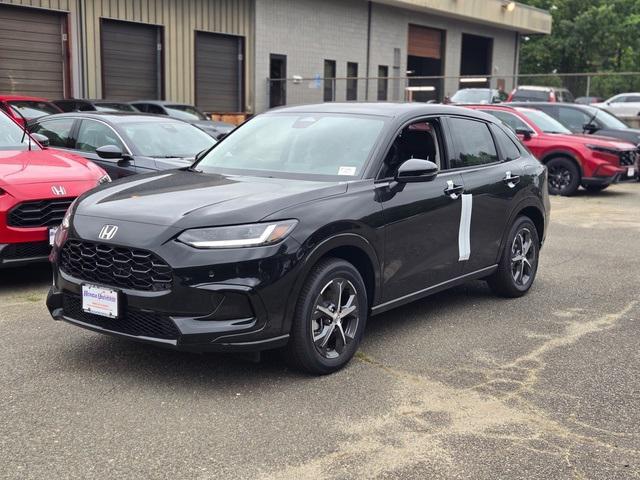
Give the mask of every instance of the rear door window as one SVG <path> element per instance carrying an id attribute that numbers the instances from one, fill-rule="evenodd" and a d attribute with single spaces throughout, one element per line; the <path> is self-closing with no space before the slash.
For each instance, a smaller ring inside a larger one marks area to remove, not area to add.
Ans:
<path id="1" fill-rule="evenodd" d="M 453 139 L 453 151 L 450 157 L 449 168 L 461 168 L 487 164 L 499 161 L 495 144 L 489 128 L 487 124 L 482 121 L 453 117 L 449 119 L 449 125 Z"/>
<path id="2" fill-rule="evenodd" d="M 49 139 L 49 143 L 51 147 L 70 148 L 72 147 L 71 142 L 72 144 L 71 134 L 75 121 L 73 118 L 60 118 L 58 119 L 44 120 L 38 123 L 31 128 L 32 132 L 44 135 Z"/>

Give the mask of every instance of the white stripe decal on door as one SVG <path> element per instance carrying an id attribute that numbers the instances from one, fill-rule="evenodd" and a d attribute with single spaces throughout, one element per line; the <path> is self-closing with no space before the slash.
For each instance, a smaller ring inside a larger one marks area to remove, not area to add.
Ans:
<path id="1" fill-rule="evenodd" d="M 470 233 L 472 210 L 472 194 L 462 194 L 461 216 L 459 230 L 459 261 L 467 261 L 470 257 Z"/>

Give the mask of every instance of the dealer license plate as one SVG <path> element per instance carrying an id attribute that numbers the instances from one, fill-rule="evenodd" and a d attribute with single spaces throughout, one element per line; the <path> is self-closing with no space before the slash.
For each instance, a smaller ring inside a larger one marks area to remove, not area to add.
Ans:
<path id="1" fill-rule="evenodd" d="M 86 284 L 82 286 L 82 307 L 85 312 L 112 318 L 118 318 L 118 292 L 111 289 Z"/>
<path id="2" fill-rule="evenodd" d="M 633 177 L 635 174 L 635 168 L 633 167 L 629 167 L 627 173 L 627 177 Z"/>

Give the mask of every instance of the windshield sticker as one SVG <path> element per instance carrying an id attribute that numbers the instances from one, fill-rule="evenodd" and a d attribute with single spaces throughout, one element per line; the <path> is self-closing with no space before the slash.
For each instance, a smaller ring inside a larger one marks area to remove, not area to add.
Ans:
<path id="1" fill-rule="evenodd" d="M 338 175 L 341 175 L 352 176 L 356 174 L 356 167 L 348 166 L 340 166 L 338 171 Z"/>

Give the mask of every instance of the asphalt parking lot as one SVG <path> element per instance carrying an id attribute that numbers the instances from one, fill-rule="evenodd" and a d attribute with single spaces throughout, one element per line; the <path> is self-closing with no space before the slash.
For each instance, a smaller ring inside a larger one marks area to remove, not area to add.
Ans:
<path id="1" fill-rule="evenodd" d="M 51 320 L 43 303 L 51 276 L 47 266 L 0 272 L 0 459 L 1 478 L 337 478 L 384 478 L 609 479 L 640 478 L 640 184 L 622 184 L 598 194 L 552 199 L 552 221 L 535 286 L 525 298 L 513 300 L 496 299 L 482 282 L 475 282 L 371 319 L 363 346 L 350 366 L 336 374 L 318 379 L 287 370 L 275 354 L 256 364 L 232 356 L 177 353 L 99 335 Z"/>

